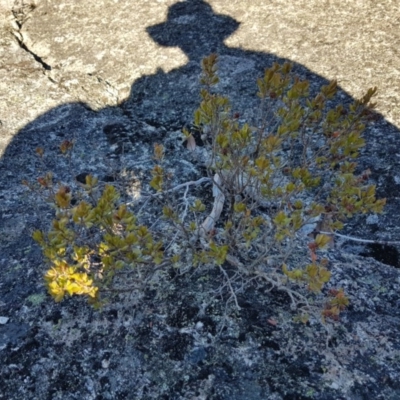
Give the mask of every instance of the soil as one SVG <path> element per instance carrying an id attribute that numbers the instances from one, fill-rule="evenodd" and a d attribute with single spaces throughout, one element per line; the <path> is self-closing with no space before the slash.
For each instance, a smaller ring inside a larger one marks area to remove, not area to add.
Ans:
<path id="1" fill-rule="evenodd" d="M 86 76 L 77 92 L 70 91 L 63 102 L 42 113 L 38 113 L 24 125 L 6 146 L 0 164 L 0 318 L 0 399 L 94 399 L 225 399 L 229 400 L 294 399 L 369 399 L 394 400 L 400 398 L 400 340 L 398 334 L 400 319 L 400 277 L 397 241 L 400 237 L 400 147 L 398 99 L 392 88 L 365 131 L 366 145 L 359 158 L 359 172 L 369 168 L 379 196 L 388 198 L 385 213 L 378 216 L 361 216 L 349 221 L 342 233 L 348 236 L 396 243 L 367 246 L 344 238 L 335 241 L 335 246 L 328 254 L 332 276 L 329 287 L 343 287 L 350 299 L 350 306 L 337 322 L 331 321 L 325 325 L 313 320 L 309 324 L 294 323 L 290 299 L 285 293 L 255 284 L 238 294 L 239 311 L 229 300 L 229 292 L 216 296 L 222 277 L 217 269 L 196 270 L 180 275 L 171 269 L 162 291 L 149 288 L 139 294 L 121 295 L 101 310 L 95 310 L 77 296 L 56 304 L 46 292 L 42 276 L 46 270 L 41 251 L 30 237 L 34 229 L 47 229 L 54 215 L 48 204 L 30 193 L 21 183 L 22 178 L 32 182 L 48 170 L 53 171 L 56 180 L 68 184 L 74 193 L 84 173 L 97 175 L 102 183 L 112 182 L 122 191 L 124 200 L 133 204 L 147 222 L 160 224 L 157 202 L 146 203 L 141 197 L 148 192 L 154 143 L 162 143 L 166 149 L 166 164 L 176 184 L 202 178 L 205 173 L 200 157 L 189 152 L 182 143 L 181 128 L 191 126 L 194 110 L 198 104 L 200 59 L 213 51 L 220 55 L 221 80 L 218 89 L 229 96 L 241 122 L 258 120 L 258 106 L 255 81 L 272 62 L 293 61 L 295 73 L 310 80 L 312 92 L 328 81 L 324 77 L 346 77 L 336 102 L 348 104 L 353 100 L 353 84 L 358 77 L 357 66 L 371 55 L 363 40 L 372 29 L 378 32 L 370 45 L 381 47 L 386 55 L 392 51 L 394 65 L 377 78 L 377 85 L 393 82 L 399 73 L 398 34 L 393 31 L 393 22 L 400 13 L 396 2 L 386 2 L 371 13 L 374 2 L 327 1 L 323 8 L 317 1 L 304 2 L 303 7 L 286 6 L 287 2 L 255 2 L 251 7 L 245 1 L 213 2 L 213 10 L 206 2 L 195 0 L 183 2 L 169 2 L 165 21 L 148 26 L 147 32 L 156 44 L 166 47 L 179 47 L 188 61 L 183 65 L 146 74 L 134 80 L 128 97 L 110 95 L 95 101 L 78 101 L 92 81 Z M 270 29 L 271 38 L 281 32 L 286 41 L 278 51 L 268 51 L 260 45 L 268 39 L 261 28 L 258 37 L 252 40 L 252 29 L 238 30 L 240 18 L 248 22 L 247 16 L 261 26 L 263 22 L 280 21 L 280 30 Z M 59 156 L 59 144 L 64 140 L 75 140 L 72 159 Z M 39 59 L 35 68 L 45 70 L 53 64 L 40 50 L 40 46 L 31 48 Z M 211 202 L 210 186 L 190 189 L 189 195 Z M 5 128 L 16 127 L 17 109 L 12 106 L 6 111 L 13 117 L 0 116 Z M 30 25 L 36 18 L 48 18 L 41 7 L 20 9 L 30 16 Z M 338 67 L 346 57 L 353 61 L 346 73 Z M 35 152 L 37 146 L 46 150 L 41 161 Z M 106 92 L 104 81 L 92 93 Z M 301 59 L 299 44 L 302 40 L 306 59 Z M 335 34 L 344 45 L 335 48 Z M 51 86 L 51 100 L 60 88 Z M 304 32 L 312 28 L 314 41 Z M 151 13 L 150 6 L 143 6 L 143 12 Z M 370 68 L 379 69 L 372 59 Z M 331 45 L 330 58 L 324 56 Z M 28 119 L 24 109 L 21 118 Z"/>

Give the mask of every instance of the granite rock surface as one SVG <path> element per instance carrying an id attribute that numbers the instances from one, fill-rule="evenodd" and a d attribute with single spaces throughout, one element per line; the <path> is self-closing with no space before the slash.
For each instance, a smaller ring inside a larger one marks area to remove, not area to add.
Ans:
<path id="1" fill-rule="evenodd" d="M 55 305 L 45 292 L 42 276 L 46 268 L 40 251 L 31 238 L 32 229 L 47 227 L 53 216 L 51 208 L 29 195 L 21 180 L 33 181 L 44 171 L 34 149 L 43 147 L 45 166 L 74 189 L 79 175 L 93 172 L 104 182 L 113 181 L 115 172 L 129 174 L 127 198 L 138 197 L 147 184 L 154 142 L 163 143 L 168 151 L 167 162 L 178 183 L 204 177 L 204 169 L 183 149 L 179 132 L 184 125 L 189 125 L 198 102 L 200 59 L 214 51 L 220 55 L 220 90 L 231 98 L 234 111 L 240 112 L 240 121 L 257 120 L 256 78 L 274 62 L 293 61 L 294 72 L 310 80 L 312 91 L 334 78 L 341 86 L 338 101 L 348 104 L 370 86 L 379 86 L 377 114 L 365 133 L 367 144 L 360 157 L 360 169 L 370 168 L 380 197 L 388 198 L 387 213 L 381 216 L 356 219 L 345 228 L 348 235 L 396 242 L 400 237 L 400 55 L 399 6 L 397 1 L 349 0 L 268 1 L 220 0 L 94 1 L 0 0 L 0 316 L 5 323 L 0 324 L 0 399 L 327 399 L 399 399 L 400 345 L 398 337 L 400 294 L 400 276 L 397 244 L 376 250 L 356 247 L 351 241 L 341 240 L 331 257 L 333 285 L 345 287 L 352 304 L 339 323 L 327 327 L 292 324 L 289 300 L 277 293 L 254 288 L 240 298 L 241 313 L 230 312 L 226 319 L 225 302 L 210 302 L 207 294 L 220 277 L 212 272 L 208 283 L 200 283 L 196 276 L 182 278 L 160 299 L 146 292 L 141 304 L 126 298 L 98 313 L 76 298 Z M 76 141 L 73 159 L 59 158 L 58 146 L 64 140 Z M 158 211 L 149 208 L 149 218 Z"/>

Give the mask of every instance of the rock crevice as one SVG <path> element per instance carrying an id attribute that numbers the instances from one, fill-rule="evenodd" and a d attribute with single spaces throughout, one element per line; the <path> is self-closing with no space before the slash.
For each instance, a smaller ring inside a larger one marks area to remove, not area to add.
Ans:
<path id="1" fill-rule="evenodd" d="M 52 69 L 50 65 L 45 62 L 42 58 L 31 49 L 29 47 L 22 31 L 23 25 L 28 19 L 32 17 L 32 12 L 36 9 L 37 5 L 36 3 L 31 1 L 27 2 L 22 1 L 17 1 L 12 8 L 11 12 L 14 17 L 15 18 L 9 22 L 12 28 L 12 33 L 17 41 L 19 45 L 23 50 L 32 55 L 35 60 L 42 66 L 44 70 L 48 71 Z"/>

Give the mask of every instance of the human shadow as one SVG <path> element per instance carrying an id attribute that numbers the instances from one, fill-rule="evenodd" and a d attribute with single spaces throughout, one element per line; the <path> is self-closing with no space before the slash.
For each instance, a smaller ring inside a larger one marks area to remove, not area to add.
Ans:
<path id="1" fill-rule="evenodd" d="M 48 168 L 53 171 L 59 180 L 67 179 L 71 171 L 77 176 L 87 171 L 107 177 L 107 160 L 118 160 L 122 153 L 126 158 L 145 150 L 145 145 L 158 141 L 192 121 L 194 111 L 199 103 L 199 75 L 201 71 L 200 60 L 213 52 L 219 55 L 220 78 L 219 89 L 231 98 L 233 109 L 240 112 L 246 119 L 256 117 L 258 106 L 256 80 L 273 62 L 292 62 L 294 73 L 310 81 L 312 92 L 328 81 L 302 65 L 274 55 L 226 46 L 223 42 L 238 29 L 239 23 L 231 17 L 214 13 L 210 5 L 203 0 L 190 0 L 173 4 L 170 8 L 166 22 L 147 28 L 147 32 L 155 42 L 162 46 L 177 46 L 187 55 L 188 63 L 167 73 L 159 69 L 156 73 L 142 77 L 133 82 L 129 98 L 118 106 L 105 108 L 96 112 L 83 103 L 78 102 L 61 105 L 47 112 L 25 126 L 15 137 L 7 148 L 0 164 L 0 190 L 9 193 L 9 213 L 15 221 L 21 219 L 23 228 L 18 235 L 7 242 L 3 254 L 5 258 L 16 258 L 20 256 L 19 250 L 31 245 L 30 230 L 41 217 L 24 202 L 23 189 L 17 189 L 22 179 L 35 180 L 38 174 L 38 160 L 34 150 L 41 146 L 49 156 L 46 160 Z M 59 161 L 55 155 L 61 142 L 75 137 L 78 156 L 74 159 L 73 165 Z M 394 138 L 399 129 L 382 119 L 375 122 L 375 129 L 385 130 L 386 134 Z M 352 102 L 354 98 L 340 90 L 339 102 L 346 104 Z M 2 223 L 13 223 L 8 220 L 2 215 Z M 32 259 L 40 261 L 40 255 L 36 254 Z M 137 148 L 135 152 L 130 153 L 132 146 Z M 375 171 L 379 171 L 379 165 L 374 165 Z M 363 157 L 368 160 L 368 152 Z M 367 131 L 366 135 L 374 136 Z"/>

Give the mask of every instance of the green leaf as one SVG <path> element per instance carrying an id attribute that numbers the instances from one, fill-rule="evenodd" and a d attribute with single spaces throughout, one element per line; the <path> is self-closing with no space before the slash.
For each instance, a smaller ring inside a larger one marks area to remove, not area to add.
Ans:
<path id="1" fill-rule="evenodd" d="M 234 210 L 236 213 L 240 213 L 245 212 L 247 208 L 245 203 L 241 202 L 239 203 L 235 203 L 234 206 Z"/>
<path id="2" fill-rule="evenodd" d="M 279 227 L 284 227 L 289 225 L 291 221 L 291 217 L 290 219 L 283 211 L 281 211 L 277 213 L 278 214 L 274 217 L 274 221 L 278 228 Z"/>
<path id="3" fill-rule="evenodd" d="M 204 211 L 206 207 L 205 206 L 200 199 L 196 199 L 194 205 L 190 207 L 190 210 L 193 212 L 202 212 Z"/>
<path id="4" fill-rule="evenodd" d="M 332 241 L 332 237 L 324 234 L 318 234 L 315 239 L 315 242 L 316 244 L 319 249 L 323 249 Z"/>

